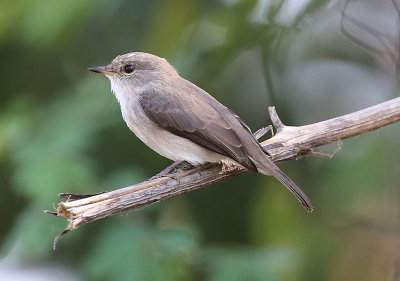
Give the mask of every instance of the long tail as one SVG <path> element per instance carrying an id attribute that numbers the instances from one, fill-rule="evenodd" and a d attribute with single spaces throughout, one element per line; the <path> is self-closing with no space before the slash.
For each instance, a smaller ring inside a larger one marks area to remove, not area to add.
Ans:
<path id="1" fill-rule="evenodd" d="M 284 185 L 289 189 L 292 194 L 296 196 L 296 197 L 303 206 L 308 212 L 312 212 L 314 208 L 313 204 L 312 203 L 305 193 L 285 174 L 277 167 L 276 168 L 278 169 L 273 169 L 272 175 L 276 178 Z"/>
<path id="2" fill-rule="evenodd" d="M 251 158 L 256 165 L 260 173 L 267 175 L 271 175 L 278 179 L 284 186 L 288 188 L 291 193 L 295 196 L 308 212 L 313 212 L 314 207 L 311 201 L 303 191 L 285 174 L 267 157 L 262 157 L 262 159 L 259 158 L 259 161 L 255 161 Z"/>

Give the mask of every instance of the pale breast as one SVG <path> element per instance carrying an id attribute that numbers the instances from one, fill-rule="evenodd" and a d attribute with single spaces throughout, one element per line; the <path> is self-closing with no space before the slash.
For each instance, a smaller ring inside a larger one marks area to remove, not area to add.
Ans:
<path id="1" fill-rule="evenodd" d="M 161 155 L 174 161 L 181 160 L 187 161 L 195 165 L 207 162 L 220 162 L 229 158 L 202 147 L 191 141 L 182 137 L 173 134 L 161 128 L 152 122 L 144 113 L 138 102 L 133 101 L 128 107 L 121 104 L 122 115 L 127 125 L 134 134 L 149 147 Z"/>

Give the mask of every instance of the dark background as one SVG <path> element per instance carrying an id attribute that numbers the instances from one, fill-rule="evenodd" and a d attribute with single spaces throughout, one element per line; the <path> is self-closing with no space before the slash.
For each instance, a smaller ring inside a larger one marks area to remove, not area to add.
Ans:
<path id="1" fill-rule="evenodd" d="M 60 192 L 92 193 L 131 185 L 154 175 L 170 163 L 140 142 L 125 125 L 107 79 L 87 71 L 87 67 L 107 64 L 117 55 L 133 51 L 144 51 L 164 57 L 179 70 L 181 75 L 197 84 L 233 110 L 255 130 L 270 123 L 266 107 L 275 105 L 283 122 L 288 125 L 305 125 L 352 112 L 398 96 L 397 72 L 399 16 L 392 1 L 351 1 L 343 15 L 346 2 L 308 0 L 276 1 L 224 0 L 216 1 L 32 0 L 4 1 L 0 2 L 0 254 L 0 280 L 205 280 L 216 281 L 289 280 L 339 280 L 386 281 L 399 280 L 400 264 L 399 123 L 343 141 L 342 149 L 331 159 L 311 157 L 280 164 L 281 168 L 302 187 L 315 204 L 314 214 L 306 213 L 298 203 L 274 178 L 258 175 L 245 175 L 140 209 L 83 226 L 60 240 L 56 251 L 51 250 L 53 239 L 66 225 L 65 219 L 52 217 L 41 212 L 59 203 L 57 196 Z M 336 143 L 319 150 L 330 154 L 336 149 Z"/>

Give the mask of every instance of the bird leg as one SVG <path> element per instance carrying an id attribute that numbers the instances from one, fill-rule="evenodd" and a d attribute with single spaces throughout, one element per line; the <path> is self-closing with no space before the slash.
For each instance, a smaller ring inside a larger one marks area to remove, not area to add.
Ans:
<path id="1" fill-rule="evenodd" d="M 59 198 L 64 198 L 68 200 L 76 200 L 85 198 L 90 197 L 104 193 L 108 192 L 107 191 L 103 191 L 105 192 L 101 192 L 92 194 L 85 194 L 65 193 L 61 193 L 59 194 Z M 169 166 L 156 175 L 150 178 L 150 180 L 166 176 L 175 179 L 174 175 L 169 175 L 169 173 L 184 161 L 180 160 L 173 163 Z"/>
<path id="2" fill-rule="evenodd" d="M 68 200 L 74 200 L 83 199 L 89 197 L 90 197 L 104 193 L 108 192 L 106 191 L 101 192 L 92 194 L 84 194 L 66 193 L 61 193 L 57 196 L 59 196 L 59 198 L 64 198 Z"/>
<path id="3" fill-rule="evenodd" d="M 176 161 L 167 167 L 159 173 L 154 176 L 150 178 L 150 180 L 153 179 L 162 177 L 166 176 L 174 178 L 174 176 L 172 175 L 168 175 L 170 172 L 183 162 L 182 160 L 177 160 L 179 161 Z"/>

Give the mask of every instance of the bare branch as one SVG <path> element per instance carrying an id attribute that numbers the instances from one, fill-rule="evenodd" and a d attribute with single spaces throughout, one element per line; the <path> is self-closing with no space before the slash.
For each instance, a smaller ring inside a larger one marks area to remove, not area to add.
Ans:
<path id="1" fill-rule="evenodd" d="M 148 180 L 141 183 L 120 189 L 73 201 L 60 202 L 57 209 L 57 216 L 68 218 L 69 223 L 67 228 L 57 236 L 57 240 L 69 231 L 74 229 L 83 224 L 156 202 L 218 182 L 247 172 L 246 168 L 236 165 L 235 164 L 207 164 L 187 170 L 178 171 L 172 175 Z M 301 157 L 308 154 L 312 156 L 313 148 L 333 142 L 338 142 L 342 139 L 367 132 L 395 122 L 400 121 L 400 97 L 353 113 L 317 123 L 298 127 L 286 126 L 281 122 L 274 107 L 268 108 L 273 123 L 277 128 L 277 135 L 261 143 L 268 151 L 273 161 L 279 161 Z"/>

